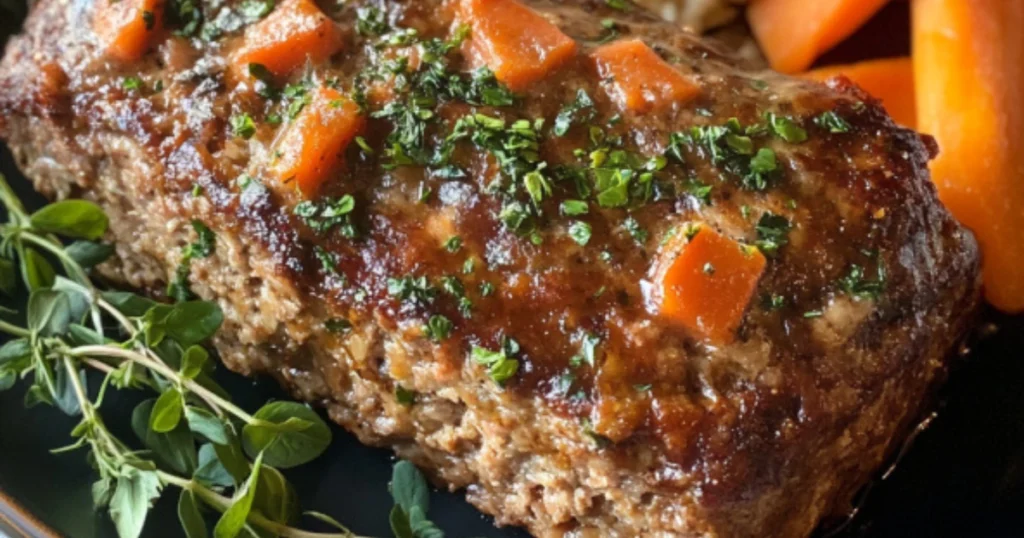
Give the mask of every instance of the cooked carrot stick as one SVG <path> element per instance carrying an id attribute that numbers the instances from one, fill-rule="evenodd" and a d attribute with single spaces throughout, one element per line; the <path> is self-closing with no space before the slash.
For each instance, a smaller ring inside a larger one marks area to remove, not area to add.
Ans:
<path id="1" fill-rule="evenodd" d="M 824 67 L 807 72 L 804 76 L 811 79 L 821 81 L 840 75 L 845 76 L 875 98 L 881 100 L 886 110 L 897 123 L 913 129 L 917 126 L 913 65 L 909 57 L 863 61 L 855 64 Z"/>
<path id="2" fill-rule="evenodd" d="M 799 73 L 810 67 L 816 58 L 852 34 L 884 6 L 887 0 L 753 0 L 747 11 L 747 18 L 755 36 L 773 69 L 785 73 Z"/>
<path id="3" fill-rule="evenodd" d="M 342 35 L 335 23 L 322 12 L 312 0 L 284 0 L 264 19 L 246 29 L 243 47 L 235 56 L 233 62 L 236 73 L 245 73 L 249 64 L 261 64 L 277 77 L 284 77 L 310 60 L 315 63 L 323 61 L 339 51 L 343 45 Z"/>
<path id="4" fill-rule="evenodd" d="M 704 225 L 686 245 L 681 237 L 668 245 L 665 252 L 669 257 L 662 262 L 655 278 L 660 289 L 659 310 L 662 316 L 675 321 L 713 343 L 726 344 L 732 341 L 739 326 L 766 264 L 766 258 L 758 249 L 744 246 Z"/>
<path id="5" fill-rule="evenodd" d="M 963 223 L 974 231 L 982 248 L 984 286 L 987 299 L 999 309 L 1010 312 L 1024 312 L 1024 105 L 1024 39 L 1020 34 L 1024 19 L 1024 2 L 1000 0 L 914 0 L 912 7 L 914 64 L 917 87 L 918 120 L 920 131 L 936 136 L 941 153 L 931 166 L 932 176 L 942 200 Z"/>
<path id="6" fill-rule="evenodd" d="M 658 54 L 642 41 L 638 39 L 628 39 L 614 42 L 600 47 L 592 52 L 591 56 L 601 77 L 608 80 L 611 96 L 623 108 L 640 113 L 661 109 L 687 102 L 700 93 L 700 87 L 684 74 L 661 58 Z"/>
<path id="7" fill-rule="evenodd" d="M 543 16 L 516 0 L 463 0 L 460 11 L 460 19 L 471 26 L 471 34 L 467 44 L 470 57 L 492 69 L 499 81 L 516 91 L 525 90 L 532 84 L 541 80 L 573 57 L 577 48 L 576 42 Z"/>
<path id="8" fill-rule="evenodd" d="M 96 10 L 93 20 L 93 26 L 101 43 L 105 48 L 106 54 L 115 59 L 126 62 L 136 61 L 142 57 L 153 45 L 162 32 L 164 0 L 99 0 L 96 4 Z"/>
<path id="9" fill-rule="evenodd" d="M 272 164 L 272 173 L 282 182 L 292 184 L 307 197 L 314 196 L 323 183 L 342 166 L 346 149 L 365 125 L 366 121 L 357 105 L 337 90 L 325 87 L 317 90 L 310 103 L 306 105 L 293 123 L 289 125 L 277 148 L 279 156 Z"/>

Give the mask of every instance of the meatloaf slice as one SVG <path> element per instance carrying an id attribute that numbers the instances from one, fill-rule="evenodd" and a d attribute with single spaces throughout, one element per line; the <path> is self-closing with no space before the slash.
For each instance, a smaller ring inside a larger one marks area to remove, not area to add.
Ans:
<path id="1" fill-rule="evenodd" d="M 321 2 L 282 0 L 269 14 L 231 1 L 153 3 L 160 12 L 131 12 L 137 1 L 119 5 L 146 22 L 138 60 L 111 44 L 107 1 L 39 0 L 0 64 L 0 131 L 28 177 L 46 195 L 92 199 L 108 210 L 117 256 L 101 272 L 156 295 L 217 300 L 227 320 L 215 343 L 227 367 L 246 374 L 271 373 L 300 398 L 328 407 L 331 417 L 367 443 L 392 447 L 504 524 L 522 525 L 538 536 L 806 537 L 826 515 L 839 514 L 913 426 L 970 323 L 979 291 L 977 244 L 940 206 L 926 170 L 935 145 L 892 122 L 877 103 L 841 79 L 825 85 L 748 70 L 725 52 L 631 5 L 623 10 L 595 1 L 438 0 Z M 690 247 L 703 232 L 761 262 L 740 279 L 734 267 L 706 262 L 695 275 L 664 287 L 667 272 L 700 258 Z M 216 236 L 213 255 L 183 260 L 186 247 L 208 228 Z M 306 37 L 260 56 L 266 42 L 300 29 Z M 295 173 L 280 173 L 286 155 L 299 159 Z M 279 14 L 300 8 L 309 25 Z M 338 128 L 333 110 L 355 111 Z"/>

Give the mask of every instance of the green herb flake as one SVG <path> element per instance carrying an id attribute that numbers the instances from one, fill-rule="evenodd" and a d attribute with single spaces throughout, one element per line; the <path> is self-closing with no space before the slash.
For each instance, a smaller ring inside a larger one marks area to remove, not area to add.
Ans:
<path id="1" fill-rule="evenodd" d="M 247 112 L 230 117 L 230 124 L 233 135 L 245 139 L 250 139 L 256 132 L 256 125 L 251 116 Z"/>
<path id="2" fill-rule="evenodd" d="M 585 246 L 589 243 L 592 233 L 591 225 L 582 221 L 575 221 L 568 227 L 568 234 L 578 245 Z"/>
<path id="3" fill-rule="evenodd" d="M 814 118 L 814 123 L 818 126 L 832 133 L 848 133 L 852 127 L 847 121 L 834 111 L 827 111 Z"/>
<path id="4" fill-rule="evenodd" d="M 136 76 L 127 76 L 122 81 L 122 88 L 126 91 L 132 91 L 139 90 L 143 87 L 143 83 L 142 79 Z"/>
<path id="5" fill-rule="evenodd" d="M 774 214 L 770 212 L 765 212 L 756 224 L 757 239 L 754 244 L 766 255 L 773 256 L 784 246 L 789 242 L 788 235 L 792 226 L 788 219 L 782 216 Z"/>
<path id="6" fill-rule="evenodd" d="M 336 334 L 342 334 L 346 333 L 352 329 L 353 325 L 349 320 L 342 318 L 332 318 L 324 321 L 324 328 L 329 332 Z"/>
<path id="7" fill-rule="evenodd" d="M 417 396 L 416 392 L 407 389 L 400 385 L 396 385 L 395 390 L 395 397 L 399 404 L 407 407 L 414 405 Z"/>
<path id="8" fill-rule="evenodd" d="M 439 342 L 448 339 L 454 326 L 454 325 L 446 316 L 440 315 L 432 315 L 423 329 L 424 336 L 435 342 Z"/>
<path id="9" fill-rule="evenodd" d="M 808 136 L 806 130 L 798 125 L 792 120 L 786 117 L 777 115 L 769 112 L 765 114 L 765 118 L 768 122 L 774 134 L 785 141 L 791 143 L 801 143 L 807 140 Z"/>
<path id="10" fill-rule="evenodd" d="M 453 236 L 447 239 L 443 245 L 443 248 L 447 251 L 451 253 L 455 253 L 459 251 L 462 247 L 463 243 L 462 238 L 458 236 Z"/>
<path id="11" fill-rule="evenodd" d="M 581 200 L 564 200 L 560 205 L 560 211 L 562 215 L 569 216 L 579 216 L 588 214 L 589 210 L 588 203 Z"/>

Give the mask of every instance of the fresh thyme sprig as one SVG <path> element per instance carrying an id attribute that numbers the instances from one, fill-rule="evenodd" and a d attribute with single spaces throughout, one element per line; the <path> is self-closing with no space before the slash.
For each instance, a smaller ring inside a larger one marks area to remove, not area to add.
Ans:
<path id="1" fill-rule="evenodd" d="M 26 405 L 49 404 L 81 419 L 70 435 L 75 440 L 55 453 L 83 449 L 100 478 L 92 485 L 95 506 L 109 510 L 120 538 L 140 536 L 150 507 L 168 485 L 179 489 L 178 516 L 188 538 L 210 537 L 202 510 L 221 513 L 211 533 L 216 538 L 281 536 L 287 538 L 360 538 L 327 515 L 311 512 L 304 514 L 338 529 L 332 533 L 309 532 L 293 526 L 301 518 L 294 490 L 279 470 L 310 462 L 324 452 L 332 439 L 331 431 L 317 413 L 302 404 L 285 401 L 270 402 L 252 414 L 236 405 L 211 376 L 212 363 L 203 345 L 217 332 L 224 318 L 216 302 L 192 301 L 164 305 L 133 293 L 99 290 L 89 277 L 90 268 L 111 255 L 114 249 L 97 242 L 107 230 L 108 218 L 97 205 L 81 200 L 59 201 L 30 214 L 0 175 L 0 201 L 7 210 L 8 221 L 0 226 L 0 291 L 14 297 L 19 273 L 29 293 L 22 323 L 13 322 L 15 310 L 1 309 L 0 331 L 11 336 L 0 349 L 0 391 L 12 387 L 18 378 L 29 381 Z M 426 485 L 413 465 L 401 461 L 395 468 L 391 488 L 396 504 L 390 522 L 398 538 L 440 538 L 444 534 L 426 519 Z M 158 396 L 138 404 L 132 415 L 132 428 L 144 448 L 139 449 L 112 434 L 99 411 L 110 388 L 149 390 Z M 86 370 L 102 373 L 102 382 L 91 392 Z M 59 275 L 50 260 L 56 260 L 64 275 Z M 66 246 L 58 237 L 76 240 Z"/>

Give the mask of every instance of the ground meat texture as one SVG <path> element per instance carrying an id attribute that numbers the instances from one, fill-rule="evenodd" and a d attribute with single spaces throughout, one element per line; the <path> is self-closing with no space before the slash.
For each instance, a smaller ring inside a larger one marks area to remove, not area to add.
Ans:
<path id="1" fill-rule="evenodd" d="M 935 144 L 891 122 L 877 102 L 840 79 L 827 86 L 752 70 L 719 48 L 630 5 L 624 11 L 596 1 L 531 1 L 525 4 L 578 44 L 572 55 L 509 101 L 504 88 L 484 72 L 472 77 L 463 42 L 426 55 L 460 33 L 454 1 L 321 3 L 343 42 L 331 57 L 261 81 L 232 63 L 255 16 L 229 2 L 204 3 L 205 17 L 185 36 L 180 13 L 166 13 L 167 32 L 135 63 L 107 57 L 91 25 L 97 3 L 39 0 L 0 64 L 0 132 L 37 188 L 50 196 L 94 199 L 109 212 L 117 257 L 100 269 L 107 276 L 162 296 L 168 288 L 218 302 L 227 318 L 215 346 L 233 371 L 273 374 L 299 398 L 327 406 L 332 417 L 367 443 L 392 447 L 504 524 L 523 525 L 537 536 L 806 536 L 824 517 L 847 511 L 851 498 L 913 427 L 975 312 L 979 288 L 977 245 L 938 202 L 926 171 Z M 768 261 L 731 342 L 719 345 L 659 314 L 648 299 L 659 260 L 695 222 L 764 254 Z M 283 133 L 314 89 L 325 85 L 360 103 L 368 121 L 314 195 L 306 195 L 269 173 Z M 637 37 L 700 89 L 694 97 L 639 113 L 621 110 L 589 58 L 596 46 Z M 216 248 L 177 278 L 183 247 L 195 240 L 192 221 L 201 221 L 216 234 Z M 353 210 L 323 214 L 349 195 Z M 446 77 L 432 85 L 422 73 L 434 66 Z M 625 191 L 607 191 L 625 176 L 632 178 Z"/>

